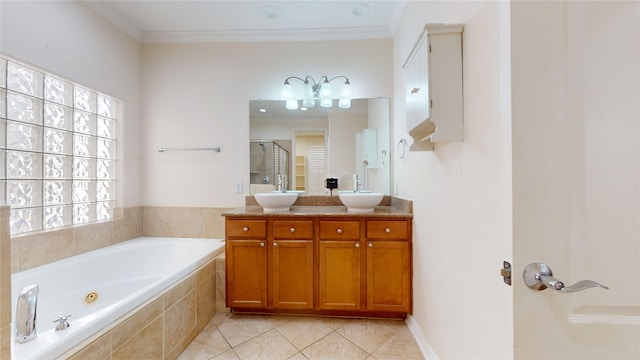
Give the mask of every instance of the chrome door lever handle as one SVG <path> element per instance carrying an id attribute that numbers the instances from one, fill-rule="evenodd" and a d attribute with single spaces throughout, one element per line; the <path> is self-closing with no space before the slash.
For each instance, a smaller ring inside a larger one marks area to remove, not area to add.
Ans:
<path id="1" fill-rule="evenodd" d="M 589 288 L 598 287 L 605 289 L 609 289 L 607 286 L 591 280 L 582 280 L 572 285 L 567 286 L 561 281 L 554 277 L 550 267 L 543 263 L 532 263 L 526 266 L 523 273 L 523 280 L 528 287 L 534 290 L 540 291 L 546 289 L 547 287 L 559 292 L 566 293 L 570 293 L 584 290 Z"/>

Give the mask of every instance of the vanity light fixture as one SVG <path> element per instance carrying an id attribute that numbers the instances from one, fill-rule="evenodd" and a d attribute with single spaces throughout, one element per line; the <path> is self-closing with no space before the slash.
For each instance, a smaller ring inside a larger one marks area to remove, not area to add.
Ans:
<path id="1" fill-rule="evenodd" d="M 307 108 L 315 106 L 317 101 L 321 107 L 333 107 L 333 90 L 330 82 L 339 78 L 344 78 L 345 80 L 341 87 L 338 100 L 338 107 L 346 109 L 351 107 L 352 92 L 350 83 L 348 78 L 344 76 L 337 76 L 330 78 L 323 76 L 316 82 L 310 75 L 303 78 L 292 76 L 285 79 L 282 89 L 282 99 L 286 101 L 286 108 L 291 110 L 298 109 L 298 100 L 302 100 L 302 106 Z M 298 96 L 289 82 L 292 78 L 303 82 L 304 86 L 302 95 Z"/>

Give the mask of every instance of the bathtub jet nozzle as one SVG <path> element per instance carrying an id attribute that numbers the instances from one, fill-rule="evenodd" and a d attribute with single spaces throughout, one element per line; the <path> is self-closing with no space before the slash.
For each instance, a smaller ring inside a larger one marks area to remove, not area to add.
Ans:
<path id="1" fill-rule="evenodd" d="M 38 285 L 32 284 L 24 287 L 20 292 L 17 301 L 15 320 L 16 326 L 15 341 L 19 343 L 25 343 L 37 337 L 36 324 L 37 299 L 39 290 Z"/>

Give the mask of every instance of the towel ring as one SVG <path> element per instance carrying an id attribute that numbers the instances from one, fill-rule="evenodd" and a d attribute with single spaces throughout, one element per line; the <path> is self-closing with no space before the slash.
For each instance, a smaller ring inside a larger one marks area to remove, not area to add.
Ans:
<path id="1" fill-rule="evenodd" d="M 404 159 L 406 156 L 407 145 L 407 141 L 403 138 L 399 140 L 397 148 L 398 155 L 399 159 Z"/>

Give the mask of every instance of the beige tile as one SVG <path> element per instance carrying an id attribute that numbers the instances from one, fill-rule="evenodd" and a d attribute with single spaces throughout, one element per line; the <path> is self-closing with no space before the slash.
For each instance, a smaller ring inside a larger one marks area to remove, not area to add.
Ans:
<path id="1" fill-rule="evenodd" d="M 199 282 L 197 289 L 197 329 L 200 330 L 206 326 L 215 313 L 216 303 L 216 290 L 215 277 L 211 276 L 204 280 Z"/>
<path id="2" fill-rule="evenodd" d="M 74 254 L 73 233 L 73 229 L 65 229 L 56 231 L 44 232 L 32 235 L 21 237 L 19 241 L 19 267 L 20 271 L 28 269 L 58 260 L 72 256 Z"/>
<path id="3" fill-rule="evenodd" d="M 80 351 L 70 357 L 69 356 L 69 360 L 107 360 L 111 358 L 112 345 L 111 340 L 111 332 L 110 332 L 100 337 L 84 348 Z"/>
<path id="4" fill-rule="evenodd" d="M 357 360 L 360 359 L 365 359 L 369 356 L 365 351 L 335 332 L 333 332 L 302 351 L 303 355 L 312 360 L 324 360 L 347 359 Z"/>
<path id="5" fill-rule="evenodd" d="M 289 319 L 275 329 L 280 333 L 299 350 L 302 350 L 332 332 L 333 330 L 321 320 L 316 318 L 298 317 L 289 317 Z"/>
<path id="6" fill-rule="evenodd" d="M 174 237 L 199 238 L 204 237 L 204 208 L 174 208 Z"/>
<path id="7" fill-rule="evenodd" d="M 386 320 L 364 320 L 362 321 L 353 321 L 345 323 L 342 327 L 335 331 L 366 351 L 371 354 L 396 334 L 392 325 L 394 323 Z"/>
<path id="8" fill-rule="evenodd" d="M 160 207 L 144 207 L 143 226 L 143 236 L 149 236 L 172 237 L 174 233 L 174 208 Z"/>
<path id="9" fill-rule="evenodd" d="M 143 224 L 143 213 L 144 215 L 143 207 L 133 207 L 122 209 L 122 217 L 117 220 L 114 226 L 114 235 L 112 241 L 114 243 L 133 239 L 142 236 Z"/>
<path id="10" fill-rule="evenodd" d="M 233 349 L 232 349 L 223 353 L 212 358 L 210 359 L 213 360 L 239 360 L 239 357 L 238 357 Z"/>
<path id="11" fill-rule="evenodd" d="M 234 349 L 239 358 L 243 360 L 251 360 L 255 359 L 270 360 L 287 360 L 299 351 L 290 343 L 276 330 L 271 330 L 250 340 L 240 345 Z"/>
<path id="12" fill-rule="evenodd" d="M 165 310 L 164 318 L 165 324 L 164 339 L 165 343 L 164 345 L 165 353 L 172 351 L 177 346 L 186 338 L 190 336 L 196 325 L 196 291 L 192 291 L 172 306 L 172 307 Z"/>
<path id="13" fill-rule="evenodd" d="M 86 225 L 73 228 L 74 246 L 75 254 L 79 254 L 110 245 L 113 235 L 114 221 L 106 221 L 99 223 Z"/>
<path id="14" fill-rule="evenodd" d="M 216 272 L 216 303 L 224 305 L 225 304 L 226 294 L 225 273 L 223 272 Z"/>
<path id="15" fill-rule="evenodd" d="M 171 307 L 182 298 L 192 291 L 196 289 L 197 279 L 195 274 L 193 274 L 172 289 L 164 295 L 164 307 L 165 311 Z"/>
<path id="16" fill-rule="evenodd" d="M 1 224 L 0 225 L 0 327 L 10 324 L 11 320 L 11 255 L 12 253 L 10 248 L 11 244 L 11 241 L 9 237 L 1 231 L 1 229 L 8 226 L 7 219 L 0 219 Z"/>
<path id="17" fill-rule="evenodd" d="M 11 238 L 10 241 L 10 251 L 11 261 L 10 265 L 12 274 L 20 271 L 19 266 L 19 248 L 21 239 L 19 238 Z"/>
<path id="18" fill-rule="evenodd" d="M 231 209 L 225 208 L 206 208 L 204 212 L 204 237 L 209 238 L 213 238 L 224 239 L 225 235 L 225 227 L 224 218 L 221 214 L 230 210 Z"/>
<path id="19" fill-rule="evenodd" d="M 222 335 L 215 326 L 214 322 L 210 322 L 196 338 L 191 344 L 181 355 L 178 359 L 185 360 L 205 360 L 221 354 L 231 349 L 231 348 Z"/>
<path id="20" fill-rule="evenodd" d="M 232 347 L 234 347 L 246 341 L 256 337 L 270 330 L 274 327 L 268 316 L 256 315 L 244 315 L 232 314 L 224 318 L 222 322 L 218 323 L 221 318 L 219 318 L 217 313 L 213 320 L 215 321 L 219 330 Z"/>
<path id="21" fill-rule="evenodd" d="M 375 359 L 384 360 L 422 360 L 424 359 L 414 339 L 410 336 L 397 335 L 392 337 L 375 351 L 372 355 L 373 355 Z"/>
<path id="22" fill-rule="evenodd" d="M 123 344 L 139 332 L 139 331 L 147 326 L 163 314 L 163 302 L 161 297 L 134 314 L 132 316 L 116 326 L 113 330 L 113 347 L 116 348 Z"/>
<path id="23" fill-rule="evenodd" d="M 309 360 L 301 353 L 297 353 L 297 354 L 287 360 Z"/>
<path id="24" fill-rule="evenodd" d="M 162 359 L 163 353 L 163 322 L 162 317 L 158 317 L 158 318 L 132 338 L 114 351 L 112 355 L 112 360 L 152 359 Z"/>
<path id="25" fill-rule="evenodd" d="M 205 265 L 200 268 L 197 272 L 197 280 L 199 284 L 203 281 L 208 280 L 213 276 L 215 275 L 216 267 L 215 263 L 215 259 L 209 262 Z"/>
<path id="26" fill-rule="evenodd" d="M 11 353 L 11 340 L 10 338 L 11 326 L 9 323 L 8 325 L 0 326 L 0 359 L 5 360 L 10 359 Z"/>

